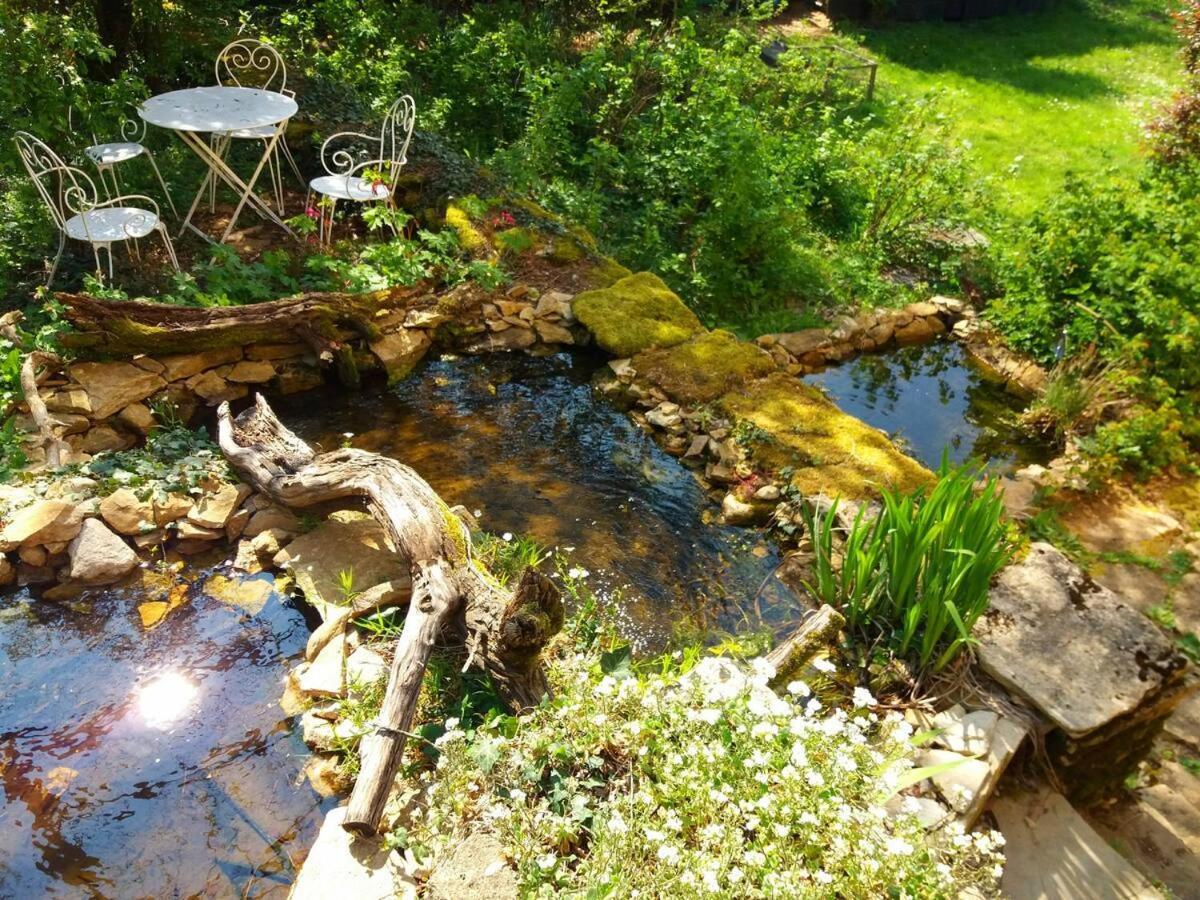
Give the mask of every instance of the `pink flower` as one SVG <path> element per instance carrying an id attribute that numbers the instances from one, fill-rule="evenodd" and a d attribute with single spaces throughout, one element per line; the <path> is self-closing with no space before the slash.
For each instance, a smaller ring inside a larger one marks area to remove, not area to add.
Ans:
<path id="1" fill-rule="evenodd" d="M 314 220 L 319 218 L 319 212 L 315 207 L 310 205 L 306 207 L 305 211 L 305 215 Z"/>

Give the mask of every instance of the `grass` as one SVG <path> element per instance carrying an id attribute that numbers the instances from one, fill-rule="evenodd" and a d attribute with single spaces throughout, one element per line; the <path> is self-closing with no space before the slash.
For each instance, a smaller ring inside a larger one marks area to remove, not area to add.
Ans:
<path id="1" fill-rule="evenodd" d="M 876 28 L 847 28 L 862 40 L 864 48 L 880 62 L 876 98 L 884 101 L 941 91 L 957 135 L 969 143 L 981 172 L 997 179 L 999 206 L 1011 216 L 1027 215 L 1056 190 L 1070 171 L 1096 178 L 1111 169 L 1119 173 L 1133 171 L 1139 158 L 1140 125 L 1151 116 L 1157 103 L 1169 96 L 1181 70 L 1169 14 L 1177 5 L 1171 0 L 1055 0 L 1046 12 L 967 22 L 924 22 Z"/>

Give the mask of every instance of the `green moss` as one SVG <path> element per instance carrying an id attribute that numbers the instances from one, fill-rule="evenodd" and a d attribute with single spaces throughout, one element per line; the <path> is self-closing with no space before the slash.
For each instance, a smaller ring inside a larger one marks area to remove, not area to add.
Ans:
<path id="1" fill-rule="evenodd" d="M 555 264 L 564 265 L 579 261 L 585 257 L 586 251 L 575 239 L 564 236 L 559 236 L 551 239 L 547 255 L 547 259 Z"/>
<path id="2" fill-rule="evenodd" d="M 601 257 L 598 262 L 588 273 L 589 286 L 593 288 L 602 288 L 611 286 L 616 282 L 633 274 L 630 270 L 610 257 Z"/>
<path id="3" fill-rule="evenodd" d="M 575 315 L 592 333 L 601 348 L 620 357 L 627 357 L 652 347 L 669 347 L 683 342 L 703 331 L 703 327 L 694 313 L 653 273 L 644 272 L 623 278 L 606 288 L 584 292 L 576 296 L 574 306 Z"/>
<path id="4" fill-rule="evenodd" d="M 688 341 L 670 348 L 646 350 L 634 357 L 633 364 L 639 374 L 661 389 L 677 402 L 690 405 L 712 401 L 732 389 L 773 372 L 777 368 L 769 355 L 755 345 L 741 341 L 729 332 L 718 330 L 702 334 Z"/>
<path id="5" fill-rule="evenodd" d="M 933 481 L 933 474 L 898 450 L 884 434 L 840 410 L 818 391 L 781 372 L 729 392 L 717 401 L 720 408 L 734 419 L 747 422 L 767 439 L 752 442 L 749 451 L 756 469 L 777 472 L 785 468 L 794 468 L 792 483 L 803 495 L 823 494 L 861 500 L 875 496 L 883 486 L 908 492 Z"/>
<path id="6" fill-rule="evenodd" d="M 438 504 L 443 520 L 446 532 L 454 545 L 454 562 L 461 564 L 466 562 L 470 556 L 467 530 L 464 522 L 450 508 L 439 496 Z"/>
<path id="7" fill-rule="evenodd" d="M 488 243 L 486 237 L 474 226 L 468 213 L 458 204 L 452 203 L 446 208 L 445 223 L 454 230 L 462 247 L 469 252 L 474 253 L 486 248 Z"/>

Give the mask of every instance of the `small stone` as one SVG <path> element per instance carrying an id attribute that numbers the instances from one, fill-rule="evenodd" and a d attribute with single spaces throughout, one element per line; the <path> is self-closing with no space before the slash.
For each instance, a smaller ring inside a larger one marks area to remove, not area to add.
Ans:
<path id="1" fill-rule="evenodd" d="M 225 535 L 227 540 L 232 541 L 237 540 L 243 532 L 252 514 L 250 510 L 244 507 L 234 512 L 227 521 L 225 527 Z"/>
<path id="2" fill-rule="evenodd" d="M 210 405 L 216 405 L 222 402 L 238 399 L 247 395 L 249 389 L 242 385 L 233 385 L 211 370 L 194 376 L 187 381 L 187 387 L 204 400 Z"/>
<path id="3" fill-rule="evenodd" d="M 269 530 L 275 530 L 293 535 L 298 534 L 301 530 L 301 522 L 293 513 L 283 507 L 275 506 L 269 506 L 254 513 L 243 531 L 243 536 L 253 538 L 260 534 Z"/>
<path id="4" fill-rule="evenodd" d="M 43 544 L 71 540 L 78 534 L 83 517 L 82 512 L 75 504 L 64 500 L 39 500 L 10 515 L 0 534 L 0 552 L 7 552 L 27 544 Z"/>
<path id="5" fill-rule="evenodd" d="M 389 667 L 382 655 L 364 645 L 355 649 L 346 660 L 346 676 L 347 684 L 351 686 L 355 684 L 372 685 L 388 675 Z"/>
<path id="6" fill-rule="evenodd" d="M 189 522 L 206 529 L 223 529 L 237 508 L 249 495 L 251 491 L 247 485 L 239 484 L 223 484 L 214 492 L 207 493 L 189 509 L 187 517 Z"/>
<path id="7" fill-rule="evenodd" d="M 739 499 L 733 492 L 726 494 L 722 502 L 722 520 L 729 525 L 746 526 L 766 523 L 770 514 L 770 507 L 760 504 L 748 503 Z"/>
<path id="8" fill-rule="evenodd" d="M 139 434 L 146 435 L 156 426 L 156 421 L 150 409 L 141 401 L 127 406 L 120 412 L 118 417 L 122 423 Z"/>
<path id="9" fill-rule="evenodd" d="M 185 518 L 176 524 L 176 534 L 183 541 L 214 541 L 224 538 L 224 531 L 220 529 L 213 529 L 200 526 Z"/>
<path id="10" fill-rule="evenodd" d="M 251 574 L 256 574 L 263 571 L 262 564 L 251 540 L 243 539 L 238 542 L 235 557 L 232 565 L 235 570 Z"/>
<path id="11" fill-rule="evenodd" d="M 166 538 L 166 533 L 160 529 L 155 530 L 131 536 L 131 538 L 135 546 L 140 550 L 145 550 L 163 543 Z"/>
<path id="12" fill-rule="evenodd" d="M 544 342 L 569 345 L 574 344 L 574 337 L 570 330 L 560 325 L 546 321 L 539 320 L 535 324 L 535 329 L 538 335 Z"/>
<path id="13" fill-rule="evenodd" d="M 67 371 L 70 377 L 81 385 L 87 394 L 91 413 L 95 419 L 102 420 L 114 415 L 130 404 L 144 399 L 164 388 L 166 384 L 162 377 L 126 362 L 104 363 L 86 362 L 69 366 Z M 63 411 L 81 411 L 72 409 Z"/>
<path id="14" fill-rule="evenodd" d="M 919 767 L 936 766 L 948 766 L 930 777 L 943 797 L 957 813 L 963 814 L 968 811 L 983 788 L 990 770 L 986 762 L 946 750 L 930 749 L 918 754 L 915 762 Z"/>
<path id="15" fill-rule="evenodd" d="M 0 554 L 0 586 L 6 586 L 12 583 L 15 579 L 16 571 L 14 566 L 7 556 Z"/>
<path id="16" fill-rule="evenodd" d="M 275 368 L 270 361 L 263 360 L 242 360 L 235 364 L 226 377 L 229 382 L 240 383 L 257 384 L 269 381 L 276 376 Z"/>
<path id="17" fill-rule="evenodd" d="M 79 533 L 69 544 L 68 551 L 70 560 L 69 577 L 73 581 L 85 584 L 109 584 L 118 580 L 135 568 L 138 562 L 137 555 L 129 546 L 98 519 L 87 519 L 82 523 Z"/>
<path id="18" fill-rule="evenodd" d="M 780 489 L 777 485 L 771 484 L 767 484 L 758 488 L 754 494 L 754 499 L 763 502 L 777 502 L 780 498 L 781 494 Z"/>
<path id="19" fill-rule="evenodd" d="M 44 398 L 48 412 L 88 416 L 92 411 L 91 404 L 87 394 L 82 388 L 67 388 L 50 394 Z"/>
<path id="20" fill-rule="evenodd" d="M 193 498 L 184 495 L 172 493 L 162 497 L 155 497 L 152 504 L 153 511 L 152 515 L 155 525 L 161 528 L 188 515 L 194 504 Z"/>
<path id="21" fill-rule="evenodd" d="M 71 442 L 75 448 L 85 453 L 91 454 L 128 449 L 134 445 L 135 441 L 129 434 L 120 432 L 107 425 L 96 425 L 90 429 L 79 438 L 77 443 Z"/>
<path id="22" fill-rule="evenodd" d="M 166 366 L 157 360 L 142 354 L 134 356 L 131 360 L 132 364 L 148 372 L 160 375 L 166 374 Z"/>
<path id="23" fill-rule="evenodd" d="M 173 355 L 161 358 L 160 362 L 165 368 L 163 375 L 166 381 L 176 381 L 192 377 L 206 370 L 240 360 L 242 356 L 241 347 L 226 347 L 196 353 Z"/>
<path id="24" fill-rule="evenodd" d="M 269 528 L 251 537 L 251 545 L 261 561 L 265 564 L 269 564 L 282 548 L 286 546 L 295 535 L 294 533 L 277 528 Z"/>
<path id="25" fill-rule="evenodd" d="M 30 545 L 19 548 L 18 555 L 20 561 L 30 566 L 37 567 L 45 566 L 48 554 L 46 548 L 41 545 Z"/>
<path id="26" fill-rule="evenodd" d="M 701 459 L 708 445 L 709 439 L 707 435 L 701 434 L 693 438 L 684 454 L 684 459 Z"/>
<path id="27" fill-rule="evenodd" d="M 682 424 L 679 405 L 669 401 L 665 401 L 660 403 L 646 414 L 646 420 L 652 425 L 659 428 L 670 429 Z"/>
<path id="28" fill-rule="evenodd" d="M 348 651 L 347 641 L 344 633 L 336 636 L 325 645 L 312 663 L 301 667 L 298 679 L 298 687 L 302 695 L 309 697 L 341 697 L 345 695 L 344 665 Z"/>
<path id="29" fill-rule="evenodd" d="M 997 714 L 991 710 L 982 709 L 956 716 L 944 714 L 935 715 L 933 724 L 940 732 L 934 743 L 954 752 L 975 756 L 982 756 L 987 753 L 990 746 L 992 733 L 999 718 Z"/>

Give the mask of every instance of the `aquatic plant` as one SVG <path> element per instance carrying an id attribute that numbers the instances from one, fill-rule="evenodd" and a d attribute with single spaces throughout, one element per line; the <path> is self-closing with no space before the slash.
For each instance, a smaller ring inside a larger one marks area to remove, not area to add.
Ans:
<path id="1" fill-rule="evenodd" d="M 881 638 L 892 651 L 924 671 L 939 671 L 972 643 L 971 628 L 987 607 L 990 580 L 1010 559 L 1015 547 L 1002 516 L 1003 506 L 996 479 L 989 479 L 981 490 L 976 490 L 980 471 L 972 466 L 952 469 L 944 458 L 935 487 L 906 494 L 884 490 L 881 509 L 876 516 L 863 505 L 847 529 L 839 525 L 839 505 L 835 500 L 821 516 L 808 503 L 802 508 L 815 556 L 809 588 L 820 600 L 836 607 L 846 616 L 848 627 L 870 643 Z"/>

